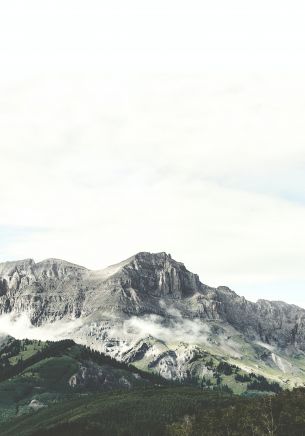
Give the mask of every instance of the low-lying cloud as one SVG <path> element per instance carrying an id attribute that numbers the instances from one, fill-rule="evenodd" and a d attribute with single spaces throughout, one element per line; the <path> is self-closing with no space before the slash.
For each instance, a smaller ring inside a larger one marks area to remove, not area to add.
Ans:
<path id="1" fill-rule="evenodd" d="M 48 323 L 42 326 L 36 326 L 32 325 L 30 319 L 26 314 L 22 314 L 19 316 L 12 314 L 4 314 L 0 316 L 0 334 L 11 336 L 18 339 L 49 340 L 53 340 L 53 341 L 70 338 L 72 336 L 72 332 L 79 328 L 83 324 L 80 319 L 68 321 L 59 320 L 52 323 Z"/>
<path id="2" fill-rule="evenodd" d="M 199 319 L 192 320 L 188 319 L 178 318 L 167 319 L 157 315 L 148 315 L 141 317 L 132 317 L 123 323 L 123 335 L 136 337 L 138 339 L 145 337 L 151 336 L 167 343 L 177 342 L 181 342 L 202 344 L 206 344 L 208 340 L 208 336 L 210 333 L 209 327 Z"/>
<path id="3" fill-rule="evenodd" d="M 4 314 L 0 316 L 0 336 L 11 336 L 17 339 L 48 340 L 54 341 L 65 339 L 73 339 L 77 342 L 87 344 L 91 342 L 91 347 L 107 352 L 104 346 L 108 340 L 118 340 L 118 346 L 121 350 L 143 339 L 151 337 L 164 342 L 168 345 L 182 343 L 201 346 L 223 351 L 235 357 L 240 357 L 240 346 L 234 339 L 233 327 L 215 325 L 199 318 L 192 319 L 184 317 L 182 313 L 176 308 L 167 308 L 165 316 L 153 314 L 141 316 L 133 316 L 123 321 L 119 318 L 114 318 L 103 313 L 104 320 L 99 323 L 91 323 L 82 318 L 71 320 L 60 320 L 53 322 L 49 322 L 41 326 L 32 325 L 27 314 Z M 106 337 L 99 339 L 101 331 L 105 332 L 104 321 L 109 322 Z M 88 336 L 95 339 L 92 343 Z"/>

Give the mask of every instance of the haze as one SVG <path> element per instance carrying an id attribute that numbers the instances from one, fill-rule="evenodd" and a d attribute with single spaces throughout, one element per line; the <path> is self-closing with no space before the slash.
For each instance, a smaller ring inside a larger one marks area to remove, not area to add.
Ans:
<path id="1" fill-rule="evenodd" d="M 227 285 L 248 298 L 279 299 L 305 306 L 304 292 L 305 286 L 305 189 L 304 171 L 305 157 L 305 57 L 304 2 L 264 1 L 249 2 L 235 1 L 155 1 L 151 4 L 135 1 L 98 2 L 94 1 L 12 1 L 3 4 L 0 19 L 0 144 L 1 160 L 0 183 L 0 261 L 33 257 L 36 261 L 50 257 L 62 258 L 97 270 L 141 251 L 167 251 L 200 276 L 202 282 L 212 285 Z"/>

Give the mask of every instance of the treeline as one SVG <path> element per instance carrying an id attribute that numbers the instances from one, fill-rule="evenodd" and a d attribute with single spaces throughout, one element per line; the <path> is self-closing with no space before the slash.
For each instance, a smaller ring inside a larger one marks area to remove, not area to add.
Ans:
<path id="1" fill-rule="evenodd" d="M 184 435 L 193 436 L 228 436 L 242 436 L 246 435 L 259 436 L 305 436 L 305 388 L 298 388 L 291 391 L 285 391 L 277 395 L 271 395 L 258 398 L 247 399 L 239 397 L 232 398 L 229 405 L 225 405 L 220 401 L 206 410 L 202 410 L 198 413 L 184 415 L 181 420 L 168 426 L 167 435 L 172 436 L 180 436 Z"/>
<path id="2" fill-rule="evenodd" d="M 147 380 L 154 384 L 164 385 L 168 385 L 177 384 L 177 382 L 168 381 L 163 378 L 159 375 L 155 373 L 142 371 L 133 365 L 122 362 L 119 361 L 98 351 L 94 350 L 87 346 L 81 346 L 80 348 L 81 352 L 80 356 L 81 360 L 90 360 L 94 362 L 99 365 L 109 365 L 110 367 L 127 371 L 126 370 L 139 375 L 143 379 Z"/>
<path id="3" fill-rule="evenodd" d="M 260 375 L 256 375 L 252 373 L 249 375 L 253 375 L 254 377 L 253 376 L 254 379 L 250 381 L 251 382 L 247 384 L 247 389 L 250 390 L 266 391 L 270 392 L 279 393 L 283 390 L 280 385 L 276 382 L 270 382 L 264 377 Z"/>
<path id="4" fill-rule="evenodd" d="M 243 383 L 247 383 L 247 390 L 252 390 L 266 392 L 271 392 L 278 393 L 282 392 L 281 386 L 276 382 L 269 382 L 264 376 L 253 373 L 240 373 L 240 368 L 225 361 L 221 361 L 216 367 L 213 367 L 213 362 L 207 362 L 207 367 L 213 371 L 214 377 L 216 381 L 217 386 L 222 385 L 224 389 L 228 392 L 229 388 L 222 383 L 222 375 L 229 376 L 234 375 L 236 382 Z M 213 384 L 208 380 L 203 377 L 201 384 L 202 387 L 208 387 Z"/>
<path id="5" fill-rule="evenodd" d="M 197 388 L 175 386 L 175 387 L 153 387 L 145 389 L 138 389 L 127 392 L 109 392 L 105 394 L 98 394 L 82 397 L 74 401 L 63 402 L 59 405 L 55 405 L 25 418 L 19 417 L 9 424 L 0 427 L 0 436 L 5 436 L 7 430 L 9 435 L 16 434 L 22 436 L 23 432 L 32 436 L 66 436 L 70 434 L 76 436 L 109 436 L 113 435 L 124 436 L 162 436 L 167 434 L 169 425 L 186 415 L 196 414 L 211 407 L 221 398 L 222 404 L 228 404 L 225 397 L 213 392 L 204 392 Z"/>
<path id="6" fill-rule="evenodd" d="M 32 365 L 44 359 L 52 357 L 58 357 L 71 352 L 72 347 L 74 351 L 73 357 L 83 361 L 90 360 L 99 365 L 108 365 L 113 368 L 130 371 L 137 374 L 143 379 L 148 381 L 153 384 L 162 385 L 180 385 L 199 386 L 232 394 L 232 390 L 221 380 L 223 375 L 229 376 L 234 375 L 236 382 L 247 383 L 247 390 L 279 393 L 283 390 L 277 382 L 270 382 L 264 377 L 253 373 L 247 374 L 240 374 L 240 368 L 225 361 L 220 362 L 215 367 L 212 359 L 206 363 L 207 368 L 210 368 L 213 372 L 216 384 L 212 383 L 209 378 L 202 377 L 201 380 L 193 377 L 190 372 L 182 381 L 170 381 L 166 380 L 156 373 L 143 371 L 130 364 L 120 362 L 113 358 L 91 348 L 87 346 L 78 345 L 72 340 L 64 340 L 53 342 L 49 341 L 45 342 L 26 340 L 21 341 L 12 339 L 2 351 L 0 359 L 0 382 L 13 377 Z M 30 345 L 37 348 L 36 353 L 26 359 L 22 359 L 22 353 Z M 13 365 L 8 361 L 12 357 L 16 357 L 17 362 Z"/>
<path id="7" fill-rule="evenodd" d="M 12 365 L 9 364 L 8 360 L 5 361 L 7 362 L 0 370 L 0 382 L 4 381 L 17 375 L 24 370 L 29 367 L 37 363 L 42 360 L 50 357 L 54 357 L 62 355 L 68 348 L 75 345 L 74 341 L 70 340 L 63 340 L 55 342 L 47 342 L 45 347 L 39 350 L 33 355 L 26 359 L 19 358 L 16 364 Z M 12 343 L 10 343 L 7 350 L 5 349 L 2 351 L 5 353 L 10 353 L 13 349 L 16 354 L 11 354 L 11 356 L 18 356 L 18 352 L 20 353 L 22 342 L 17 340 Z M 26 343 L 29 344 L 30 340 Z"/>
<path id="8" fill-rule="evenodd" d="M 162 385 L 166 384 L 171 385 L 175 382 L 168 382 L 160 376 L 154 373 L 145 372 L 137 368 L 132 365 L 120 362 L 115 359 L 91 348 L 86 346 L 78 345 L 72 340 L 64 340 L 53 342 L 49 341 L 42 343 L 44 346 L 36 351 L 35 354 L 26 359 L 18 358 L 19 354 L 25 350 L 26 346 L 36 343 L 36 341 L 24 340 L 25 341 L 14 340 L 7 345 L 2 351 L 2 356 L 0 360 L 0 382 L 16 376 L 26 369 L 42 360 L 52 357 L 59 357 L 69 353 L 78 360 L 83 361 L 90 360 L 99 365 L 108 365 L 113 368 L 127 371 L 138 374 L 141 378 L 150 382 L 150 383 Z M 11 365 L 8 359 L 15 356 L 18 359 L 16 363 Z M 37 340 L 37 345 L 40 345 Z"/>
<path id="9" fill-rule="evenodd" d="M 76 436 L 108 436 L 112 435 L 129 436 L 269 436 L 305 436 L 305 389 L 296 389 L 283 392 L 277 395 L 266 395 L 261 397 L 249 398 L 221 395 L 211 391 L 202 391 L 198 389 L 187 387 L 153 387 L 146 390 L 137 390 L 123 393 L 116 392 L 94 395 L 53 406 L 27 417 L 18 417 L 12 424 L 8 423 L 0 428 L 1 435 L 11 434 L 43 436 L 65 436 L 70 433 Z"/>

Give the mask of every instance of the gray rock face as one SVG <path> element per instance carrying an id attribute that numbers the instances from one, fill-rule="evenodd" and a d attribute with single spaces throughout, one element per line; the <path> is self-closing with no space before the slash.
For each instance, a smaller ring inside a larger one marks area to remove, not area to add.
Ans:
<path id="1" fill-rule="evenodd" d="M 198 276 L 188 271 L 185 267 L 183 263 L 179 263 L 172 259 L 170 255 L 165 253 L 154 254 L 148 253 L 140 253 L 129 260 L 131 261 L 124 267 L 124 272 L 128 278 L 125 283 L 126 288 L 136 289 L 154 297 L 166 297 L 176 299 L 189 297 L 201 291 L 205 288 L 200 282 Z"/>
<path id="2" fill-rule="evenodd" d="M 30 259 L 28 260 L 0 264 L 0 313 L 15 312 L 20 313 L 27 312 L 33 324 L 40 324 L 45 321 L 52 321 L 65 317 L 72 318 L 89 315 L 98 311 L 113 313 L 137 314 L 142 313 L 160 311 L 158 307 L 158 299 L 162 298 L 175 299 L 182 299 L 193 295 L 204 288 L 200 282 L 198 276 L 187 271 L 184 265 L 173 260 L 170 255 L 163 253 L 156 254 L 140 253 L 123 262 L 100 271 L 90 271 L 85 268 L 56 259 L 50 259 L 37 263 Z"/>
<path id="3" fill-rule="evenodd" d="M 253 364 L 249 371 L 259 367 L 258 361 L 284 372 L 294 371 L 298 380 L 305 380 L 305 324 L 305 309 L 284 303 L 260 300 L 256 303 L 250 302 L 224 286 L 213 288 L 201 283 L 198 276 L 187 270 L 183 264 L 172 259 L 170 255 L 165 253 L 154 254 L 142 252 L 120 263 L 99 271 L 93 271 L 61 260 L 51 259 L 36 263 L 31 259 L 0 264 L 0 314 L 26 315 L 34 326 L 43 327 L 58 322 L 79 321 L 77 329 L 67 336 L 98 349 L 112 356 L 128 362 L 144 361 L 148 369 L 156 370 L 166 377 L 182 377 L 189 372 L 188 356 L 192 355 L 194 345 L 231 359 L 234 364 L 238 358 L 241 365 L 245 355 Z M 296 356 L 292 363 L 289 359 L 290 354 Z M 296 359 L 301 359 L 300 365 L 295 366 Z"/>
<path id="4" fill-rule="evenodd" d="M 125 389 L 129 389 L 134 386 L 132 384 L 132 379 L 136 379 L 135 374 L 131 373 L 131 381 L 122 375 L 118 378 L 119 371 L 113 371 L 112 368 L 106 365 L 102 366 L 98 365 L 93 362 L 88 361 L 80 366 L 77 372 L 71 376 L 68 383 L 73 388 L 78 388 L 94 390 L 111 390 L 116 388 Z"/>
<path id="5" fill-rule="evenodd" d="M 37 263 L 30 259 L 14 262 L 0 263 L 0 313 L 27 314 L 34 325 L 39 325 L 61 319 L 70 319 L 91 317 L 98 320 L 100 316 L 114 315 L 123 319 L 135 315 L 154 314 L 171 318 L 171 311 L 177 311 L 184 317 L 193 319 L 216 320 L 228 323 L 251 339 L 258 339 L 269 344 L 275 344 L 281 347 L 294 346 L 305 351 L 305 310 L 285 303 L 260 300 L 256 303 L 252 303 L 225 287 L 211 288 L 201 283 L 198 276 L 188 271 L 183 264 L 172 259 L 170 255 L 163 253 L 153 254 L 144 252 L 136 255 L 119 264 L 111 266 L 101 271 L 91 271 L 83 267 L 60 260 L 50 259 Z"/>
<path id="6" fill-rule="evenodd" d="M 279 301 L 274 301 L 260 300 L 256 303 L 250 302 L 231 291 L 218 288 L 216 291 L 217 297 L 220 302 L 219 310 L 223 319 L 253 340 L 259 338 L 261 341 L 271 345 L 273 344 L 281 348 L 290 347 L 294 346 L 304 351 L 305 349 L 305 310 L 294 305 L 290 305 Z"/>
<path id="7" fill-rule="evenodd" d="M 10 312 L 28 314 L 33 324 L 38 324 L 46 320 L 51 320 L 60 319 L 68 314 L 71 316 L 80 316 L 80 304 L 82 300 L 82 279 L 87 270 L 84 268 L 71 264 L 67 262 L 54 259 L 49 259 L 42 262 L 36 263 L 31 259 L 21 261 L 15 262 L 8 262 L 0 264 L 0 313 L 6 313 Z"/>

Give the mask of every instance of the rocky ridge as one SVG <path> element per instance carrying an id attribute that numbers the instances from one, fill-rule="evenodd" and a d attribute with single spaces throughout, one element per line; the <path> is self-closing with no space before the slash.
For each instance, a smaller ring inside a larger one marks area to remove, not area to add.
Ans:
<path id="1" fill-rule="evenodd" d="M 270 369 L 270 375 L 281 374 L 282 379 L 291 378 L 298 384 L 305 380 L 305 310 L 296 306 L 280 302 L 260 300 L 256 303 L 250 302 L 225 286 L 214 288 L 201 283 L 198 276 L 187 270 L 183 263 L 175 261 L 169 254 L 141 252 L 122 262 L 99 271 L 92 271 L 62 260 L 50 259 L 37 263 L 31 259 L 0 264 L 0 313 L 10 315 L 15 318 L 25 314 L 33 326 L 40 327 L 52 324 L 79 321 L 77 327 L 69 336 L 122 360 L 137 362 L 141 365 L 151 369 L 157 368 L 169 377 L 183 377 L 182 372 L 187 373 L 192 347 L 196 346 L 223 357 L 246 368 L 263 372 Z"/>

